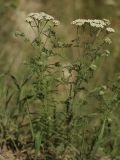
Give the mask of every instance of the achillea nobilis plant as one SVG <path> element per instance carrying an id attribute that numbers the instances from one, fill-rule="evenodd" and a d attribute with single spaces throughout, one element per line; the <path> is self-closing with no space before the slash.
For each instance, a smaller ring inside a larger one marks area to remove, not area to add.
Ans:
<path id="1" fill-rule="evenodd" d="M 106 84 L 96 85 L 98 84 L 92 85 L 92 81 L 98 66 L 98 62 L 99 62 L 110 54 L 108 48 L 112 41 L 110 38 L 111 33 L 115 32 L 114 28 L 110 28 L 110 21 L 106 19 L 100 20 L 82 19 L 78 19 L 72 22 L 71 21 L 71 26 L 75 31 L 75 38 L 68 43 L 61 41 L 56 32 L 57 28 L 61 23 L 53 17 L 43 12 L 39 13 L 30 13 L 25 20 L 32 29 L 35 36 L 35 38 L 32 42 L 28 40 L 34 52 L 33 56 L 27 60 L 27 64 L 29 67 L 30 77 L 23 81 L 21 86 L 13 75 L 12 78 L 17 88 L 17 100 L 14 107 L 11 111 L 10 118 L 12 122 L 17 129 L 11 131 L 6 122 L 4 126 L 7 131 L 4 133 L 8 133 L 12 136 L 17 135 L 12 138 L 9 138 L 9 142 L 15 150 L 25 151 L 28 159 L 50 160 L 94 160 L 99 155 L 108 155 L 112 158 L 119 156 L 120 136 L 119 138 L 120 127 L 118 122 L 119 118 L 117 111 L 120 104 L 120 80 L 119 76 L 112 81 Z M 78 56 L 72 62 L 64 61 L 64 55 L 62 55 L 64 49 L 65 54 L 67 48 L 70 50 L 74 49 Z M 8 144 L 7 134 L 2 134 L 1 138 L 5 137 L 5 141 L 0 144 Z M 17 34 L 27 39 L 24 34 L 17 33 Z M 22 145 L 18 146 L 18 141 Z M 1 121 L 1 126 L 3 125 L 3 121 Z"/>

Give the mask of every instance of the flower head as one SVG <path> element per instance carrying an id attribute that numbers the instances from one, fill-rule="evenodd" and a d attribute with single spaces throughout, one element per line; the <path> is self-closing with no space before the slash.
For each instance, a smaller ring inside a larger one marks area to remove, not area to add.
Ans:
<path id="1" fill-rule="evenodd" d="M 60 22 L 54 19 L 54 17 L 43 12 L 39 12 L 41 13 L 32 13 L 28 14 L 28 15 L 25 21 L 29 23 L 33 22 L 34 21 L 39 21 L 37 22 L 42 21 L 49 21 L 53 23 L 55 27 L 56 26 L 59 25 Z"/>
<path id="2" fill-rule="evenodd" d="M 106 56 L 109 56 L 110 55 L 110 51 L 109 50 L 105 50 Z"/>
<path id="3" fill-rule="evenodd" d="M 103 20 L 106 24 L 107 25 L 109 26 L 111 24 L 109 20 L 107 19 L 103 19 Z"/>
<path id="4" fill-rule="evenodd" d="M 99 93 L 100 96 L 102 96 L 106 93 L 105 92 L 101 90 Z"/>
<path id="5" fill-rule="evenodd" d="M 112 28 L 108 27 L 109 28 L 106 28 L 107 33 L 114 33 L 116 31 Z"/>
<path id="6" fill-rule="evenodd" d="M 28 23 L 32 23 L 33 21 L 34 20 L 30 17 L 27 17 L 25 21 Z"/>
<path id="7" fill-rule="evenodd" d="M 53 20 L 53 24 L 56 26 L 57 26 L 61 23 L 57 20 Z"/>
<path id="8" fill-rule="evenodd" d="M 104 84 L 101 88 L 103 89 L 101 90 L 105 90 L 103 91 L 107 90 L 107 86 L 105 85 Z"/>
<path id="9" fill-rule="evenodd" d="M 100 20 L 96 19 L 92 20 L 93 19 L 78 19 L 74 21 L 70 24 L 72 24 L 78 26 L 84 26 L 85 24 L 89 24 L 91 27 L 103 29 L 104 28 L 106 28 L 104 27 L 109 25 L 109 20 L 103 19 L 105 20 Z"/>
<path id="10" fill-rule="evenodd" d="M 106 37 L 104 41 L 105 41 L 106 44 L 111 44 L 112 42 L 110 38 L 108 37 Z"/>

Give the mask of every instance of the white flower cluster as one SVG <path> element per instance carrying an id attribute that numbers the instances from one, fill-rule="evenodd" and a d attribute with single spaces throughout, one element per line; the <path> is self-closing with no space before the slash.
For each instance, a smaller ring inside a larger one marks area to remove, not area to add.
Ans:
<path id="1" fill-rule="evenodd" d="M 106 27 L 106 31 L 109 33 L 114 33 L 116 31 L 112 28 L 108 27 L 107 29 Z"/>
<path id="2" fill-rule="evenodd" d="M 102 20 L 94 19 L 96 20 L 86 19 L 78 19 L 72 22 L 73 25 L 82 26 L 86 24 L 88 24 L 92 27 L 101 28 L 103 28 L 108 25 L 109 21 L 107 20 Z"/>
<path id="3" fill-rule="evenodd" d="M 108 37 L 106 37 L 104 41 L 105 41 L 106 44 L 111 44 L 112 42 L 110 38 Z"/>
<path id="4" fill-rule="evenodd" d="M 111 55 L 110 54 L 110 51 L 109 50 L 105 50 L 106 57 L 107 56 Z"/>
<path id="5" fill-rule="evenodd" d="M 107 19 L 103 19 L 103 20 L 106 24 L 108 26 L 111 24 L 109 20 Z"/>
<path id="6" fill-rule="evenodd" d="M 105 28 L 108 33 L 112 33 L 116 31 L 112 28 L 108 27 L 110 25 L 110 21 L 106 19 L 101 20 L 95 19 L 94 20 L 90 19 L 78 19 L 74 21 L 70 24 L 72 24 L 78 26 L 84 26 L 85 24 L 89 24 L 90 26 L 95 28 L 104 29 Z"/>
<path id="7" fill-rule="evenodd" d="M 47 14 L 43 12 L 39 12 L 41 13 L 32 13 L 28 14 L 27 18 L 24 20 L 28 23 L 31 23 L 35 21 L 35 20 L 39 22 L 40 21 L 50 21 L 56 26 L 60 24 L 60 22 L 59 21 L 54 19 L 54 17 L 51 17 L 53 16 Z"/>

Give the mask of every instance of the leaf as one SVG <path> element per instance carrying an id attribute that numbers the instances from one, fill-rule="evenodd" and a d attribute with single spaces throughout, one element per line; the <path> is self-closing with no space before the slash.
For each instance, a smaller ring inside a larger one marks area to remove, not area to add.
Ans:
<path id="1" fill-rule="evenodd" d="M 16 76 L 11 75 L 11 77 L 14 83 L 18 90 L 21 90 L 20 85 L 18 83 L 16 78 L 14 77 Z"/>
<path id="2" fill-rule="evenodd" d="M 3 78 L 5 75 L 5 73 L 1 73 L 0 76 L 0 78 Z"/>
<path id="3" fill-rule="evenodd" d="M 28 95 L 22 99 L 21 100 L 22 105 L 24 105 L 24 103 L 28 100 L 33 98 L 33 95 Z"/>
<path id="4" fill-rule="evenodd" d="M 25 36 L 24 33 L 17 31 L 16 30 L 15 35 L 16 37 L 21 36 L 19 37 L 24 37 Z"/>
<path id="5" fill-rule="evenodd" d="M 22 86 L 22 87 L 33 77 L 31 75 L 29 76 L 23 81 Z"/>
<path id="6" fill-rule="evenodd" d="M 6 95 L 7 98 L 6 100 L 6 107 L 7 107 L 10 101 L 12 99 L 13 96 L 13 93 L 9 94 L 9 95 Z M 7 109 L 7 108 L 6 109 Z"/>
<path id="7" fill-rule="evenodd" d="M 42 140 L 42 136 L 40 132 L 39 131 L 36 135 L 35 140 L 35 159 L 33 160 L 37 160 L 38 155 L 41 145 Z"/>

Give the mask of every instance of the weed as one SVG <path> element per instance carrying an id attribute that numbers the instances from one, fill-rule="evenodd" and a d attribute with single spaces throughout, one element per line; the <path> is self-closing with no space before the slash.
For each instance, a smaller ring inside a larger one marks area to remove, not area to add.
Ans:
<path id="1" fill-rule="evenodd" d="M 12 94 L 8 89 L 4 94 L 4 101 L 0 110 L 1 121 L 0 122 L 0 131 L 1 147 L 6 145 L 14 151 L 26 155 L 26 159 L 55 160 L 94 160 L 99 155 L 109 155 L 113 158 L 119 157 L 119 137 L 120 127 L 118 123 L 119 119 L 119 116 L 116 111 L 119 110 L 120 100 L 120 88 L 119 84 L 120 79 L 119 77 L 105 85 L 103 84 L 92 88 L 91 82 L 98 67 L 99 62 L 110 54 L 107 48 L 112 42 L 110 38 L 110 34 L 115 32 L 113 28 L 110 28 L 110 23 L 107 19 L 99 20 L 79 19 L 72 22 L 72 26 L 76 33 L 75 38 L 69 42 L 62 42 L 56 33 L 56 28 L 60 23 L 51 16 L 43 12 L 39 13 L 31 13 L 25 20 L 32 29 L 35 35 L 35 39 L 31 41 L 26 38 L 24 34 L 19 33 L 16 34 L 27 40 L 27 42 L 31 44 L 31 47 L 34 51 L 34 55 L 28 60 L 26 65 L 29 67 L 29 75 L 21 84 L 13 75 L 11 77 L 17 89 Z M 69 62 L 64 63 L 64 55 L 62 55 L 63 51 L 69 48 L 75 49 L 79 56 L 71 63 Z"/>

